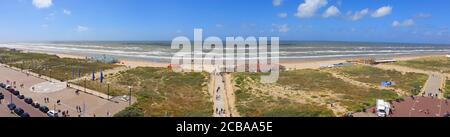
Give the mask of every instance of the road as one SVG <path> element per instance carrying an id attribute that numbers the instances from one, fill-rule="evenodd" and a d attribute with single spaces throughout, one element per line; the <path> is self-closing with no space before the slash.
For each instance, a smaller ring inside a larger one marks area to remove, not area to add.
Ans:
<path id="1" fill-rule="evenodd" d="M 436 97 L 437 94 L 439 96 L 441 93 L 440 89 L 443 84 L 441 83 L 444 82 L 444 76 L 440 74 L 435 73 L 431 73 L 433 74 L 430 74 L 429 78 L 424 88 L 424 95 L 427 96 L 432 96 Z"/>
<path id="2" fill-rule="evenodd" d="M 29 117 L 47 117 L 47 115 L 42 112 L 38 109 L 33 107 L 29 104 L 25 103 L 24 100 L 22 100 L 13 95 L 8 91 L 4 89 L 0 89 L 0 93 L 1 92 L 4 94 L 5 98 L 6 99 L 2 100 L 2 104 L 10 104 L 11 100 L 11 94 L 12 96 L 12 101 L 16 106 L 21 108 L 31 116 Z M 2 106 L 2 109 L 5 109 L 10 110 L 7 108 L 3 108 Z"/>

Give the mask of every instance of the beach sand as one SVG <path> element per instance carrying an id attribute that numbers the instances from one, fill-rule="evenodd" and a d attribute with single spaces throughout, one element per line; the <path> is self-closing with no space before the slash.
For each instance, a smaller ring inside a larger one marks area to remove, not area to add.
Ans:
<path id="1" fill-rule="evenodd" d="M 304 59 L 288 60 L 284 60 L 280 61 L 281 65 L 286 67 L 287 70 L 306 69 L 317 69 L 326 66 L 339 63 L 346 62 L 346 60 L 352 59 L 365 58 L 363 57 L 352 57 L 350 58 L 331 58 L 309 59 Z M 136 60 L 119 58 L 120 63 L 117 64 L 119 65 L 123 65 L 131 68 L 140 67 L 167 67 L 171 64 L 169 63 L 159 62 L 140 60 Z M 403 55 L 386 57 L 386 58 L 393 59 L 399 61 L 411 60 L 420 58 L 436 56 L 443 56 L 446 54 L 414 54 L 412 55 Z M 68 58 L 85 59 L 88 57 L 86 56 L 72 54 L 48 53 L 44 53 L 46 54 L 55 55 L 62 58 Z M 27 52 L 34 52 L 32 51 L 24 51 Z M 38 52 L 41 53 L 43 52 Z"/>
<path id="2" fill-rule="evenodd" d="M 116 63 L 119 65 L 122 65 L 133 68 L 138 67 L 166 67 L 170 64 L 168 63 L 155 62 L 147 61 L 143 61 L 124 59 L 119 59 L 120 63 Z M 84 56 L 77 55 L 63 54 L 52 54 L 62 58 L 72 58 L 81 59 L 85 59 L 88 57 Z M 48 53 L 46 54 L 50 54 L 52 53 Z"/>
<path id="3" fill-rule="evenodd" d="M 280 64 L 286 67 L 286 69 L 290 70 L 303 69 L 317 69 L 326 66 L 334 64 L 346 62 L 346 60 L 352 59 L 365 58 L 363 57 L 355 57 L 351 58 L 342 58 L 316 59 L 296 60 L 285 61 L 281 61 L 281 63 Z M 427 54 L 421 54 L 419 55 L 407 55 L 391 57 L 388 59 L 393 59 L 399 61 L 414 60 L 414 59 L 430 57 L 440 56 L 444 56 L 444 54 L 440 55 L 441 54 L 435 54 L 431 55 Z"/>

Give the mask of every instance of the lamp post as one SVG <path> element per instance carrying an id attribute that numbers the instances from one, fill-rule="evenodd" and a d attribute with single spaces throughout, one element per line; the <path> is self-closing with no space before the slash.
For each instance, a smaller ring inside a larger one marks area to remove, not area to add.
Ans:
<path id="1" fill-rule="evenodd" d="M 52 82 L 51 75 L 52 70 L 50 68 L 49 70 L 49 81 Z"/>
<path id="2" fill-rule="evenodd" d="M 87 77 L 85 77 L 84 84 L 84 91 L 86 94 L 87 90 Z"/>
<path id="3" fill-rule="evenodd" d="M 11 103 L 9 104 L 13 104 L 13 94 L 11 92 L 10 97 L 10 101 Z M 13 110 L 11 110 L 11 113 L 13 113 Z"/>
<path id="4" fill-rule="evenodd" d="M 128 86 L 129 90 L 129 106 L 131 106 L 131 92 L 132 86 Z"/>
<path id="5" fill-rule="evenodd" d="M 107 82 L 107 97 L 109 101 L 110 99 L 110 82 Z"/>

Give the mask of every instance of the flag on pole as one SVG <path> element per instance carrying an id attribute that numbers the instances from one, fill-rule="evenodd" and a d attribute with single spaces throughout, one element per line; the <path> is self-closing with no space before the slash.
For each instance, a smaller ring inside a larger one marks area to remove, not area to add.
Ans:
<path id="1" fill-rule="evenodd" d="M 92 81 L 95 81 L 95 70 L 93 70 L 92 73 Z"/>
<path id="2" fill-rule="evenodd" d="M 78 77 L 81 78 L 81 71 L 79 66 L 78 69 Z"/>
<path id="3" fill-rule="evenodd" d="M 75 79 L 75 69 L 72 65 L 72 79 Z"/>
<path id="4" fill-rule="evenodd" d="M 100 73 L 100 82 L 103 83 L 104 78 L 102 69 Z"/>

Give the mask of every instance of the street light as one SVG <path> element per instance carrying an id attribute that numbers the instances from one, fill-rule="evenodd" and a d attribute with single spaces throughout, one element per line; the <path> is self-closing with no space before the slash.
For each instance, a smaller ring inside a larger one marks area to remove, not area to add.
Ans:
<path id="1" fill-rule="evenodd" d="M 87 90 L 87 77 L 85 77 L 84 84 L 84 91 L 86 94 Z"/>
<path id="2" fill-rule="evenodd" d="M 50 68 L 49 70 L 49 81 L 52 82 L 51 75 L 52 70 Z"/>
<path id="3" fill-rule="evenodd" d="M 107 95 L 109 101 L 110 99 L 110 82 L 107 82 Z"/>
<path id="4" fill-rule="evenodd" d="M 11 99 L 10 103 L 11 102 L 10 104 L 13 104 L 13 94 L 11 92 L 10 97 L 10 101 Z M 11 110 L 11 113 L 13 113 L 13 110 Z"/>
<path id="5" fill-rule="evenodd" d="M 131 106 L 131 92 L 132 86 L 128 86 L 129 90 L 129 106 Z"/>

